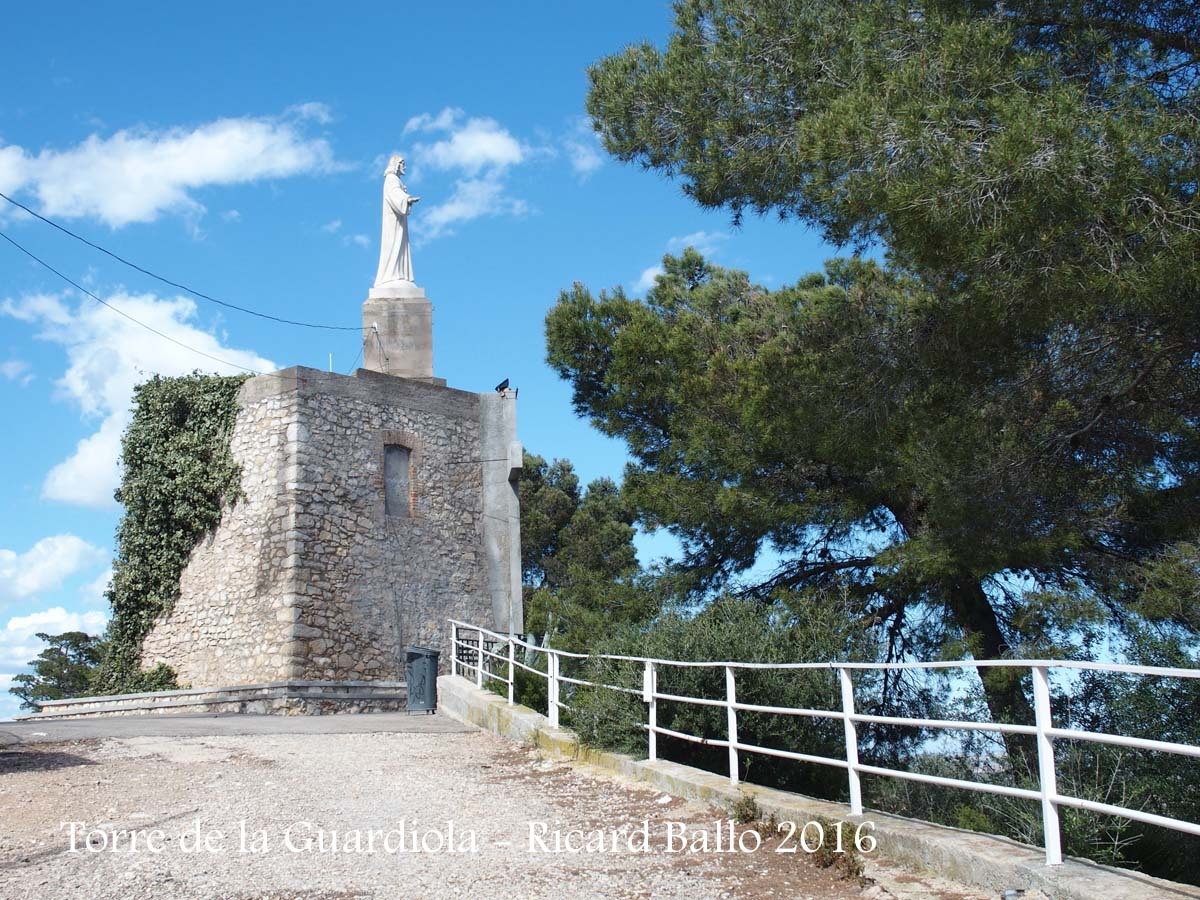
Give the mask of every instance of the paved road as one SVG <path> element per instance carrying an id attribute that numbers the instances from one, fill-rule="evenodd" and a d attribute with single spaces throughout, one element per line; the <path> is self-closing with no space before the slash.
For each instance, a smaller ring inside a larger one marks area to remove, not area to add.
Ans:
<path id="1" fill-rule="evenodd" d="M 824 900 L 971 900 L 972 894 L 919 880 L 879 859 L 867 871 L 881 883 L 867 886 L 784 851 L 778 834 L 752 829 L 730 827 L 726 812 L 686 802 L 652 788 L 541 758 L 537 752 L 443 717 L 390 714 L 314 717 L 240 716 L 142 716 L 0 724 L 0 765 L 0 896 L 8 900 L 161 900 L 226 900 L 390 900 L 397 897 L 546 900 L 568 897 L 674 900 L 801 897 Z"/>
<path id="2" fill-rule="evenodd" d="M 163 715 L 123 716 L 18 722 L 0 722 L 0 748 L 18 743 L 38 743 L 141 736 L 166 737 L 235 735 L 392 733 L 463 733 L 472 729 L 444 715 L 410 715 L 406 713 L 379 713 L 373 714 L 316 716 L 225 715 L 171 716 Z"/>

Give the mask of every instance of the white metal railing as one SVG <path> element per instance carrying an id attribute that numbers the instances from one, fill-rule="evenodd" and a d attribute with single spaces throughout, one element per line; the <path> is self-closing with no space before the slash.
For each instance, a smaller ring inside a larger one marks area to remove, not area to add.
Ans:
<path id="1" fill-rule="evenodd" d="M 774 663 L 682 661 L 603 654 L 580 654 L 532 644 L 514 634 L 504 634 L 451 618 L 451 674 L 468 672 L 480 689 L 487 678 L 506 683 L 508 704 L 514 704 L 515 670 L 522 669 L 547 680 L 548 716 L 551 727 L 559 728 L 561 709 L 570 709 L 561 699 L 561 684 L 598 687 L 641 696 L 647 707 L 648 759 L 657 759 L 657 735 L 728 749 L 729 782 L 739 784 L 739 753 L 745 752 L 846 769 L 848 781 L 850 815 L 863 815 L 860 775 L 867 774 L 1040 801 L 1047 865 L 1062 863 L 1059 806 L 1066 806 L 1124 818 L 1200 836 L 1200 824 L 1058 793 L 1054 740 L 1084 741 L 1200 758 L 1200 746 L 1112 734 L 1057 728 L 1053 725 L 1049 673 L 1051 669 L 1104 671 L 1122 674 L 1193 679 L 1200 678 L 1200 669 L 1158 667 L 1061 660 L 974 660 L 935 662 L 865 663 L 844 662 Z M 960 669 L 1003 668 L 1029 669 L 1032 673 L 1035 725 L 883 716 L 858 713 L 855 708 L 853 672 L 863 670 Z M 859 762 L 858 723 L 911 726 L 945 730 L 976 730 L 1035 736 L 1039 786 L 1037 790 L 874 766 Z M 753 670 L 823 670 L 837 673 L 841 698 L 841 710 L 823 710 L 750 704 L 737 701 L 736 671 Z M 844 726 L 845 759 L 833 758 L 744 743 L 738 739 L 738 711 L 842 720 Z M 659 700 L 726 709 L 726 739 L 708 738 L 676 731 L 658 725 Z M 724 669 L 726 696 L 720 700 L 663 693 L 658 690 L 658 668 L 663 667 Z M 561 673 L 561 659 L 601 659 L 643 665 L 642 690 L 567 677 Z M 515 648 L 547 655 L 546 672 L 516 659 Z M 507 678 L 488 670 L 485 657 L 506 665 Z M 460 648 L 474 654 L 474 665 L 459 660 Z M 493 646 L 506 646 L 503 655 L 485 646 L 489 639 Z"/>

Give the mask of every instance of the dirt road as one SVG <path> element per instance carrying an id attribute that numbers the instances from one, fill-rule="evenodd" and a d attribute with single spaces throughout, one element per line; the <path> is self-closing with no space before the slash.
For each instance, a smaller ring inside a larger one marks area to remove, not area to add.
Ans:
<path id="1" fill-rule="evenodd" d="M 0 898 L 342 898 L 375 897 L 551 898 L 886 897 L 964 898 L 970 896 L 877 866 L 868 869 L 881 883 L 867 885 L 813 865 L 804 853 L 779 852 L 781 839 L 772 837 L 753 850 L 759 832 L 727 826 L 724 813 L 671 798 L 647 788 L 541 759 L 537 753 L 482 733 L 450 730 L 440 733 L 142 735 L 23 744 L 0 753 Z"/>

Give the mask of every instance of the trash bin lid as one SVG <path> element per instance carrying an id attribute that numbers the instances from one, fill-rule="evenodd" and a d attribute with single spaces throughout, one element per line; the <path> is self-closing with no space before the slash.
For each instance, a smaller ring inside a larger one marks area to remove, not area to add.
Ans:
<path id="1" fill-rule="evenodd" d="M 440 655 L 440 651 L 436 649 L 414 645 L 410 645 L 405 648 L 407 654 L 413 655 L 428 656 L 436 657 Z"/>

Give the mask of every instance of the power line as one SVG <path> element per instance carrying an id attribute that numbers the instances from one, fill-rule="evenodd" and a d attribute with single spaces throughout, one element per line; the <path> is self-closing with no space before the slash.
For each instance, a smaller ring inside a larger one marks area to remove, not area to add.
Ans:
<path id="1" fill-rule="evenodd" d="M 254 375 L 260 375 L 256 370 L 219 358 L 182 342 L 158 330 L 107 302 L 59 271 L 4 233 L 0 230 L 0 237 L 42 266 L 79 291 L 107 308 L 171 343 L 226 366 L 236 368 Z"/>
<path id="2" fill-rule="evenodd" d="M 357 367 L 359 359 L 362 358 L 365 345 L 365 333 L 360 344 L 359 350 L 354 362 L 347 374 L 349 375 L 353 375 Z"/>
<path id="3" fill-rule="evenodd" d="M 0 198 L 74 239 L 139 272 L 177 289 L 187 292 L 199 298 L 243 313 L 279 323 L 308 328 L 338 331 L 360 331 L 362 326 L 338 326 L 312 323 L 284 318 L 264 313 L 222 300 L 169 279 L 143 267 L 79 235 L 62 225 L 40 214 L 0 191 Z"/>
<path id="4" fill-rule="evenodd" d="M 374 335 L 384 367 L 384 371 L 387 372 L 390 365 L 390 359 L 386 353 L 382 344 L 378 328 L 374 323 L 371 328 L 371 330 Z"/>
<path id="5" fill-rule="evenodd" d="M 220 364 L 236 368 L 256 376 L 264 374 L 255 370 L 210 354 L 189 345 L 141 321 L 106 301 L 53 267 L 0 230 L 0 237 L 30 258 L 85 295 L 112 311 L 156 335 L 176 345 Z M 469 465 L 496 462 L 506 462 L 508 457 L 452 461 L 448 464 Z M 265 373 L 266 375 L 278 377 L 276 373 Z M 502 517 L 484 515 L 493 518 L 499 519 Z M 513 519 L 500 519 L 505 522 Z"/>

